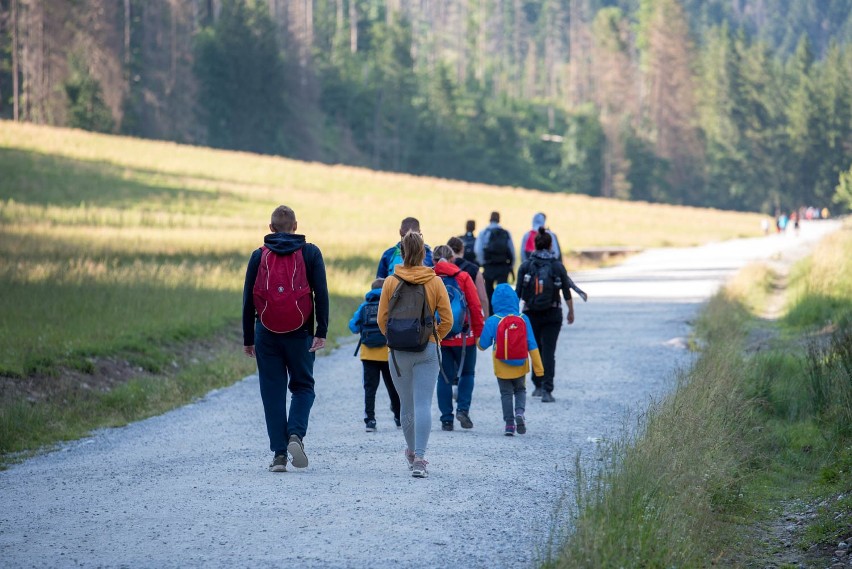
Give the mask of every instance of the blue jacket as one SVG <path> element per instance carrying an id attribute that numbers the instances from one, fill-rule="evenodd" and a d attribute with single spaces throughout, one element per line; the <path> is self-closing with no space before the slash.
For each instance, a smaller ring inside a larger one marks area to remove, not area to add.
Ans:
<path id="1" fill-rule="evenodd" d="M 386 278 L 394 272 L 393 267 L 393 263 L 401 263 L 402 256 L 400 251 L 401 241 L 394 246 L 389 248 L 383 253 L 378 265 L 376 278 Z M 424 266 L 433 267 L 432 249 L 427 245 L 425 245 L 425 251 Z M 396 255 L 399 261 L 392 261 Z"/>
<path id="2" fill-rule="evenodd" d="M 529 359 L 504 362 L 496 358 L 494 351 L 496 347 L 496 336 L 498 324 L 502 318 L 508 315 L 520 315 L 526 325 L 527 347 L 533 363 L 533 368 L 537 376 L 543 375 L 543 367 L 531 324 L 527 316 L 519 314 L 519 300 L 512 286 L 507 283 L 501 283 L 495 288 L 492 297 L 492 305 L 495 313 L 485 321 L 481 337 L 478 342 L 479 349 L 484 350 L 493 346 L 492 353 L 495 375 L 502 379 L 514 379 L 525 375 L 529 370 Z"/>
<path id="3" fill-rule="evenodd" d="M 349 322 L 349 329 L 354 334 L 360 334 L 364 307 L 371 301 L 377 302 L 380 300 L 382 289 L 372 289 L 366 293 L 364 300 L 355 311 Z M 388 361 L 388 350 L 386 346 L 373 347 L 362 345 L 359 350 L 361 360 L 378 361 Z"/>

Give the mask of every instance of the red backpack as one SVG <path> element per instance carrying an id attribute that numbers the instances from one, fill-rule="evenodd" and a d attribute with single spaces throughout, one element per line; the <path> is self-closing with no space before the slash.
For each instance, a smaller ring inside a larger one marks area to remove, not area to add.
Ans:
<path id="1" fill-rule="evenodd" d="M 293 253 L 282 255 L 273 252 L 264 246 L 253 291 L 254 304 L 260 321 L 269 331 L 276 333 L 288 333 L 299 329 L 306 323 L 313 310 L 311 291 L 307 278 L 305 262 L 300 248 Z"/>
<path id="2" fill-rule="evenodd" d="M 511 362 L 517 365 L 526 360 L 529 354 L 527 346 L 527 333 L 526 324 L 523 318 L 518 315 L 510 314 L 500 319 L 497 327 L 496 340 L 496 358 L 505 362 Z"/>
<path id="3" fill-rule="evenodd" d="M 531 231 L 527 232 L 525 241 L 524 248 L 525 253 L 529 254 L 535 251 L 535 238 L 538 233 L 535 229 Z"/>

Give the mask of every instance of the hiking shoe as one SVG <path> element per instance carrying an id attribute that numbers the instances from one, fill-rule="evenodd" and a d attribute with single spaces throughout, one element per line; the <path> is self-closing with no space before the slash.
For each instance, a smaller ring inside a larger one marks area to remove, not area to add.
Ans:
<path id="1" fill-rule="evenodd" d="M 504 434 L 506 436 L 514 436 L 516 429 L 515 425 L 513 424 L 508 423 L 505 425 Z"/>
<path id="2" fill-rule="evenodd" d="M 426 467 L 428 463 L 424 458 L 415 458 L 412 465 L 412 476 L 419 478 L 426 478 L 428 474 Z"/>
<path id="3" fill-rule="evenodd" d="M 442 421 L 442 430 L 445 431 L 453 431 L 454 429 L 454 425 L 452 421 Z"/>
<path id="4" fill-rule="evenodd" d="M 286 454 L 278 454 L 280 455 L 275 455 L 273 460 L 269 467 L 269 472 L 286 472 L 287 458 Z"/>
<path id="5" fill-rule="evenodd" d="M 404 451 L 408 464 L 408 469 L 412 471 L 413 467 L 415 459 L 415 453 L 406 448 Z"/>
<path id="6" fill-rule="evenodd" d="M 304 451 L 304 446 L 302 440 L 296 434 L 290 436 L 287 448 L 288 452 L 290 453 L 292 465 L 297 468 L 306 468 L 308 465 L 308 459 Z"/>
<path id="7" fill-rule="evenodd" d="M 394 421 L 397 428 L 401 428 L 401 419 L 398 417 L 394 417 Z"/>
<path id="8" fill-rule="evenodd" d="M 377 425 L 375 420 L 368 420 L 366 423 L 366 432 L 375 432 L 377 429 Z"/>
<path id="9" fill-rule="evenodd" d="M 541 388 L 540 387 L 536 387 L 533 391 L 531 395 L 533 397 L 542 397 L 542 395 L 543 393 Z"/>
<path id="10" fill-rule="evenodd" d="M 555 402 L 555 400 L 551 393 L 546 391 L 542 393 L 542 397 L 541 400 L 543 403 L 546 402 Z"/>
<path id="11" fill-rule="evenodd" d="M 519 434 L 526 434 L 525 418 L 522 414 L 515 415 L 516 432 Z"/>
<path id="12" fill-rule="evenodd" d="M 464 411 L 458 411 L 456 414 L 456 418 L 464 429 L 469 429 L 473 428 L 473 423 L 469 417 L 468 412 Z"/>

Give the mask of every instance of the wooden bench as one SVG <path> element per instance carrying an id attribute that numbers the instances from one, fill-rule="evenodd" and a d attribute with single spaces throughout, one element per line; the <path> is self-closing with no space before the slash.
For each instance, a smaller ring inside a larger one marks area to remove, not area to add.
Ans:
<path id="1" fill-rule="evenodd" d="M 602 262 L 610 259 L 614 257 L 620 257 L 638 253 L 643 251 L 643 248 L 624 246 L 602 246 L 600 247 L 592 247 L 577 249 L 573 249 L 569 251 L 569 256 L 575 256 L 581 259 L 596 262 Z"/>

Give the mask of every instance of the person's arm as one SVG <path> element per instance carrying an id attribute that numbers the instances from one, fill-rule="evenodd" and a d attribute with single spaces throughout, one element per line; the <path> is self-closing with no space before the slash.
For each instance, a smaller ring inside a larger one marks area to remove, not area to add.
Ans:
<path id="1" fill-rule="evenodd" d="M 353 334 L 357 334 L 361 332 L 361 328 L 362 312 L 367 302 L 362 302 L 359 306 L 355 311 L 354 314 L 350 320 L 348 326 L 350 330 Z"/>
<path id="2" fill-rule="evenodd" d="M 253 296 L 253 290 L 256 279 L 261 257 L 261 250 L 257 249 L 252 254 L 248 263 L 245 278 L 243 296 L 242 322 L 244 342 L 244 352 L 250 357 L 254 357 L 255 353 L 254 347 L 255 339 L 255 321 L 256 313 Z"/>
<path id="3" fill-rule="evenodd" d="M 303 258 L 307 251 L 310 258 L 310 263 L 306 259 L 308 281 L 313 293 L 316 324 L 313 343 L 309 351 L 315 351 L 324 347 L 328 332 L 329 314 L 329 298 L 325 266 L 320 249 L 312 244 L 306 244 L 303 250 Z"/>
<path id="4" fill-rule="evenodd" d="M 510 261 L 511 261 L 510 265 L 513 269 L 517 258 L 515 254 L 515 249 L 511 234 L 507 230 L 508 238 L 508 247 L 510 255 Z"/>
<path id="5" fill-rule="evenodd" d="M 515 286 L 515 292 L 519 299 L 523 299 L 524 287 L 524 275 L 528 274 L 529 268 L 528 263 L 524 262 L 519 266 Z"/>
<path id="6" fill-rule="evenodd" d="M 532 363 L 533 370 L 536 376 L 540 377 L 544 375 L 544 371 L 539 349 L 537 348 L 528 352 Z"/>
<path id="7" fill-rule="evenodd" d="M 484 277 L 481 272 L 477 272 L 475 281 L 475 285 L 479 298 L 483 316 L 489 313 L 489 302 L 485 285 Z"/>
<path id="8" fill-rule="evenodd" d="M 488 230 L 486 229 L 479 233 L 479 235 L 476 239 L 474 246 L 474 251 L 477 261 L 480 266 L 484 266 L 484 249 L 487 243 L 488 237 Z"/>
<path id="9" fill-rule="evenodd" d="M 557 236 L 551 230 L 549 232 L 552 238 L 552 243 L 551 250 L 555 255 L 558 260 L 562 261 L 562 255 L 560 246 L 558 240 Z"/>
<path id="10" fill-rule="evenodd" d="M 469 275 L 463 271 L 458 274 L 462 278 L 463 292 L 469 308 L 471 329 L 473 333 L 473 337 L 477 337 L 481 336 L 483 326 L 484 322 L 481 304 L 479 298 L 477 289 Z"/>
<path id="11" fill-rule="evenodd" d="M 491 347 L 494 337 L 496 326 L 493 319 L 496 318 L 492 316 L 486 320 L 483 328 L 482 333 L 477 342 L 477 347 L 483 351 Z"/>
<path id="12" fill-rule="evenodd" d="M 392 277 L 385 280 L 383 284 L 380 299 L 377 316 L 377 323 L 383 335 L 387 336 L 388 306 L 389 300 L 393 292 L 400 282 L 397 278 Z"/>
<path id="13" fill-rule="evenodd" d="M 529 231 L 522 236 L 521 241 L 519 245 L 518 254 L 521 264 L 527 261 L 529 257 L 529 255 L 526 250 L 526 244 L 528 240 Z"/>

